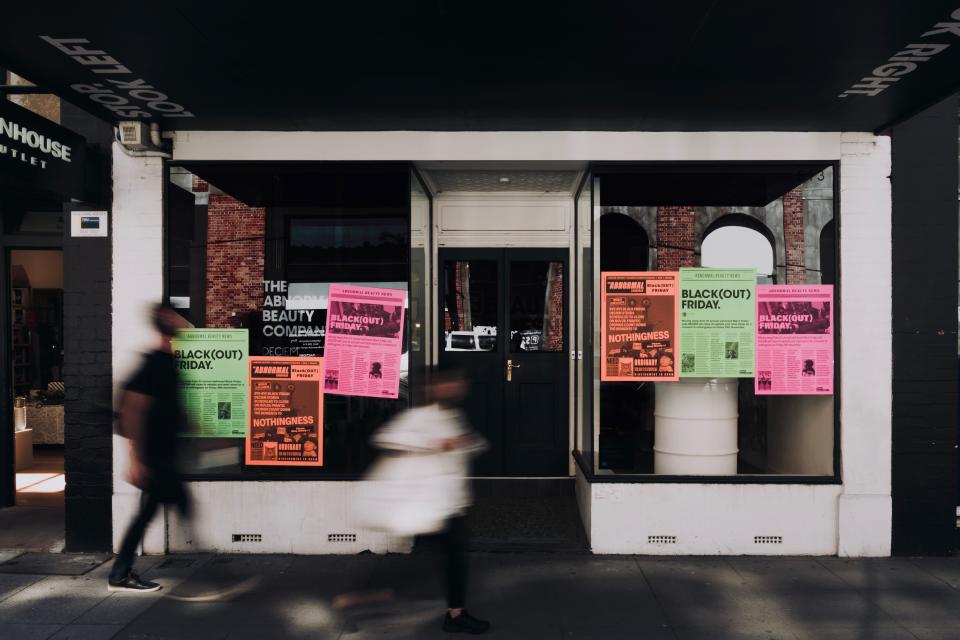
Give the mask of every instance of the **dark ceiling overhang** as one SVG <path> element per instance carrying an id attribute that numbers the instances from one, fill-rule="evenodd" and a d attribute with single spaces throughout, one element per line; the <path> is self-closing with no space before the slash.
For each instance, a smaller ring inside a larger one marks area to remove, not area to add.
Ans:
<path id="1" fill-rule="evenodd" d="M 8 2 L 0 25 L 0 63 L 108 120 L 150 119 L 168 130 L 632 130 L 663 131 L 740 130 L 880 130 L 957 91 L 960 80 L 960 5 L 954 0 L 809 0 L 801 4 L 766 0 L 651 2 L 596 0 L 588 2 L 468 2 L 412 0 L 408 2 L 325 3 L 203 2 L 172 0 L 161 4 L 106 1 L 87 4 Z"/>
<path id="2" fill-rule="evenodd" d="M 251 207 L 384 208 L 406 208 L 410 203 L 410 165 L 404 162 L 382 163 L 270 162 L 195 162 L 176 165 L 199 177 L 223 192 Z"/>

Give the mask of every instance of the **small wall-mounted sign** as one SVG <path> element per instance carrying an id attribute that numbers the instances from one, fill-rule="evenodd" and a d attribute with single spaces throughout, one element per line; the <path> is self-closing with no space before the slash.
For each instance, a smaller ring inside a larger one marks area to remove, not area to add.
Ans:
<path id="1" fill-rule="evenodd" d="M 104 211 L 72 211 L 71 216 L 71 237 L 108 237 L 108 212 Z"/>

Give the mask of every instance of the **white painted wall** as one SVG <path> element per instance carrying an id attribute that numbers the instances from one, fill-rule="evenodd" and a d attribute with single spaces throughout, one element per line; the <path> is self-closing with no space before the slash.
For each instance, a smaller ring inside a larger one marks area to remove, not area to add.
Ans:
<path id="1" fill-rule="evenodd" d="M 728 555 L 834 555 L 837 551 L 837 498 L 841 488 L 836 485 L 637 484 L 621 483 L 597 483 L 592 485 L 590 542 L 592 551 L 599 554 Z M 754 536 L 782 536 L 782 544 L 756 544 Z M 649 536 L 674 536 L 677 542 L 670 544 L 651 543 Z"/>
<path id="2" fill-rule="evenodd" d="M 352 508 L 357 482 L 319 481 L 250 482 L 191 482 L 191 490 L 198 506 L 191 526 L 184 526 L 173 509 L 170 513 L 169 548 L 172 552 L 210 551 L 243 553 L 354 554 L 363 551 L 405 553 L 411 550 L 411 540 L 363 529 L 355 525 Z M 232 534 L 261 534 L 261 542 L 233 542 Z M 357 542 L 330 542 L 329 535 L 356 534 Z"/>
<path id="3" fill-rule="evenodd" d="M 840 408 L 843 492 L 839 500 L 839 556 L 888 556 L 891 549 L 891 497 L 892 275 L 891 237 L 890 138 L 866 133 L 845 133 L 842 137 L 840 176 L 840 214 L 839 218 L 840 270 Z"/>
<path id="4" fill-rule="evenodd" d="M 112 332 L 114 385 L 121 385 L 137 364 L 141 353 L 149 349 L 153 334 L 146 316 L 150 304 L 161 301 L 163 287 L 162 210 L 163 166 L 161 158 L 131 158 L 113 144 L 113 214 L 111 218 L 113 238 L 113 325 Z M 124 480 L 128 469 L 129 449 L 126 440 L 114 435 L 114 481 L 113 514 L 114 546 L 118 547 L 121 537 L 138 508 L 139 492 Z M 164 551 L 164 520 L 162 512 L 147 532 L 143 547 L 146 552 L 159 553 Z"/>

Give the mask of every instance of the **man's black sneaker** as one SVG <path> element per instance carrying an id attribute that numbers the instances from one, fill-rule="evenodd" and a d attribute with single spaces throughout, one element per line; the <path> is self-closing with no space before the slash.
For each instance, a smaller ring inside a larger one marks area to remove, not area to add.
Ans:
<path id="1" fill-rule="evenodd" d="M 471 616 L 465 609 L 456 618 L 450 616 L 449 611 L 445 617 L 442 629 L 447 632 L 453 633 L 482 634 L 487 632 L 490 628 L 490 623 Z"/>
<path id="2" fill-rule="evenodd" d="M 157 591 L 161 589 L 161 585 L 157 583 L 144 580 L 140 578 L 137 574 L 130 572 L 124 578 L 117 580 L 112 578 L 108 579 L 108 591 L 115 592 L 137 592 L 144 593 Z"/>

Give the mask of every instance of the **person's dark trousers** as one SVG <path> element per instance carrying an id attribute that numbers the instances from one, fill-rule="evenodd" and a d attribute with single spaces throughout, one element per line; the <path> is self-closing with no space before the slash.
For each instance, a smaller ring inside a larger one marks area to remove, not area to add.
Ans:
<path id="1" fill-rule="evenodd" d="M 154 516 L 160 503 L 156 491 L 144 491 L 141 495 L 140 508 L 136 517 L 130 525 L 125 535 L 110 574 L 110 580 L 120 580 L 127 576 L 133 565 L 136 548 L 142 539 L 147 527 Z"/>
<path id="2" fill-rule="evenodd" d="M 165 480 L 155 482 L 153 486 L 142 492 L 139 511 L 136 517 L 127 530 L 109 576 L 111 580 L 120 580 L 127 576 L 133 565 L 137 547 L 141 541 L 150 522 L 153 518 L 160 504 L 175 504 L 183 516 L 190 516 L 190 501 L 184 485 L 176 479 L 170 478 Z"/>
<path id="3" fill-rule="evenodd" d="M 468 558 L 467 554 L 468 532 L 467 519 L 466 514 L 452 518 L 448 521 L 445 535 L 446 549 L 446 579 L 448 608 L 452 609 L 465 607 L 468 576 Z"/>

